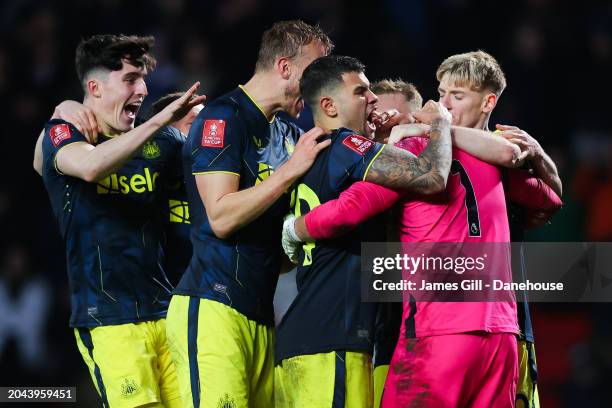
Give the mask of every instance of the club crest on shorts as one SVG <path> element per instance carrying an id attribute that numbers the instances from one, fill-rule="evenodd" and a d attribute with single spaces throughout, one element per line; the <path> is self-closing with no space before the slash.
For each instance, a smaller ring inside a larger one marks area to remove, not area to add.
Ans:
<path id="1" fill-rule="evenodd" d="M 234 399 L 231 399 L 228 394 L 225 394 L 225 397 L 220 398 L 217 408 L 236 408 L 236 403 L 235 405 Z"/>
<path id="2" fill-rule="evenodd" d="M 355 134 L 353 134 L 348 136 L 343 140 L 342 144 L 350 149 L 356 153 L 363 156 L 374 144 L 374 142 L 362 136 Z"/>
<path id="3" fill-rule="evenodd" d="M 201 146 L 206 147 L 222 148 L 224 145 L 224 131 L 226 122 L 223 120 L 205 120 L 202 133 Z"/>
<path id="4" fill-rule="evenodd" d="M 121 386 L 121 395 L 124 397 L 129 397 L 138 392 L 139 388 L 136 382 L 133 378 L 124 378 L 124 381 Z"/>

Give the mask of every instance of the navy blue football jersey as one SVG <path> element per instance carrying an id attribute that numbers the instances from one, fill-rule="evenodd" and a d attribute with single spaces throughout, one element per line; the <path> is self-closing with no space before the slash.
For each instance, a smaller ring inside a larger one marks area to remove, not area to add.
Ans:
<path id="1" fill-rule="evenodd" d="M 338 350 L 372 352 L 375 321 L 378 303 L 361 303 L 360 264 L 361 241 L 384 241 L 386 236 L 385 217 L 381 215 L 370 219 L 349 235 L 305 244 L 300 252 L 296 278 L 298 294 L 277 328 L 275 359 L 277 363 L 284 359 L 299 355 L 327 352 Z M 320 204 L 336 198 L 353 183 L 364 179 L 371 164 L 384 147 L 348 129 L 342 128 L 331 133 L 332 145 L 320 153 L 312 167 L 304 176 L 296 188 L 295 211 L 296 216 L 303 215 Z"/>
<path id="2" fill-rule="evenodd" d="M 86 143 L 85 137 L 71 124 L 61 120 L 51 120 L 46 124 L 43 145 L 43 180 L 65 244 L 72 311 L 70 325 L 74 327 L 88 327 L 135 322 L 165 317 L 172 289 L 164 272 L 163 229 L 160 187 L 166 178 L 168 169 L 176 165 L 176 152 L 180 147 L 175 130 L 165 127 L 151 139 L 119 170 L 105 178 L 93 183 L 62 174 L 56 166 L 56 155 L 59 150 L 72 143 Z M 110 139 L 100 135 L 99 143 L 104 143 Z"/>
<path id="3" fill-rule="evenodd" d="M 520 332 L 519 339 L 534 343 L 534 339 L 533 328 L 530 315 L 530 311 L 527 291 L 517 291 L 517 314 Z M 524 242 L 525 228 L 526 223 L 525 218 L 525 210 L 516 204 L 507 201 L 508 218 L 510 230 L 511 242 Z M 523 249 L 521 245 L 520 250 L 521 254 L 513 265 L 514 275 L 521 282 L 527 282 L 527 276 L 526 267 L 522 253 Z"/>
<path id="4" fill-rule="evenodd" d="M 176 130 L 178 146 L 176 160 L 177 166 L 172 166 L 173 173 L 169 175 L 165 188 L 166 193 L 164 211 L 164 221 L 166 228 L 166 270 L 168 278 L 173 285 L 177 284 L 188 265 L 192 254 L 192 247 L 190 239 L 190 230 L 189 207 L 183 172 L 181 155 L 186 136 L 176 129 L 171 129 Z"/>
<path id="5" fill-rule="evenodd" d="M 234 174 L 239 177 L 239 189 L 243 190 L 260 183 L 287 161 L 302 132 L 298 127 L 277 117 L 269 121 L 263 112 L 241 87 L 206 105 L 192 124 L 183 152 L 185 179 L 190 206 L 191 238 L 193 246 L 193 254 L 190 264 L 175 290 L 176 294 L 202 297 L 220 302 L 232 307 L 250 319 L 263 324 L 273 325 L 273 297 L 281 262 L 281 241 L 282 219 L 289 209 L 289 195 L 285 194 L 256 219 L 226 239 L 217 238 L 212 230 L 196 185 L 196 175 L 219 172 Z"/>

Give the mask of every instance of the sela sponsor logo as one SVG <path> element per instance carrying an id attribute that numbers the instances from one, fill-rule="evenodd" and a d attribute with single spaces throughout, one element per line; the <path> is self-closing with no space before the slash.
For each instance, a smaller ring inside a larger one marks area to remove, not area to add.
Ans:
<path id="1" fill-rule="evenodd" d="M 344 145 L 358 154 L 363 156 L 374 144 L 374 142 L 362 136 L 355 134 L 353 134 L 348 136 L 343 140 L 342 144 Z"/>
<path id="2" fill-rule="evenodd" d="M 274 172 L 274 168 L 266 163 L 260 162 L 258 164 L 258 172 L 256 181 L 255 185 L 256 185 L 260 183 L 266 179 Z"/>
<path id="3" fill-rule="evenodd" d="M 65 124 L 60 124 L 52 127 L 49 132 L 51 141 L 55 147 L 58 147 L 61 142 L 68 139 L 72 137 L 69 125 Z"/>
<path id="4" fill-rule="evenodd" d="M 225 120 L 205 120 L 202 134 L 201 147 L 207 147 L 222 148 L 224 145 L 224 138 Z"/>
<path id="5" fill-rule="evenodd" d="M 120 176 L 114 173 L 97 182 L 96 190 L 98 194 L 128 194 L 131 192 L 139 194 L 155 191 L 156 186 L 156 180 L 159 175 L 158 171 L 151 174 L 150 168 L 146 167 L 144 169 L 144 174 L 137 173 L 130 176 L 124 175 Z"/>
<path id="6" fill-rule="evenodd" d="M 172 222 L 179 223 L 190 224 L 189 217 L 189 205 L 187 201 L 177 200 L 173 199 L 169 199 L 169 221 Z"/>

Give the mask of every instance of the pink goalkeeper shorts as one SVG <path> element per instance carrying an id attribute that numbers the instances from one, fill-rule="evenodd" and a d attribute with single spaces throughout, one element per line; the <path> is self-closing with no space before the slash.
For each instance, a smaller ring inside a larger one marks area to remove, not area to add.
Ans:
<path id="1" fill-rule="evenodd" d="M 514 408 L 518 373 L 517 341 L 514 334 L 506 333 L 493 334 L 482 332 L 466 333 L 416 338 L 400 338 L 393 356 L 383 393 L 382 408 L 419 408 L 423 407 L 448 408 L 466 407 L 475 408 Z"/>

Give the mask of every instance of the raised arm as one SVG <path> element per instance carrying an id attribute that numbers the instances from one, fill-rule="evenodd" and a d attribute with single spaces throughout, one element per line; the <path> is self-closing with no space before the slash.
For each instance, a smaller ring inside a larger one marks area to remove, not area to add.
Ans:
<path id="1" fill-rule="evenodd" d="M 199 193 L 205 207 L 212 230 L 218 238 L 226 238 L 261 215 L 302 175 L 309 169 L 319 152 L 330 144 L 329 138 L 321 142 L 316 142 L 323 134 L 323 129 L 315 128 L 301 136 L 290 159 L 262 182 L 250 188 L 239 190 L 239 174 L 219 171 L 196 174 L 196 181 Z"/>
<path id="2" fill-rule="evenodd" d="M 431 194 L 439 192 L 445 189 L 451 162 L 452 145 L 450 127 L 451 115 L 441 104 L 429 100 L 422 111 L 416 112 L 412 115 L 419 121 L 430 125 L 429 135 L 430 139 L 427 148 L 418 156 L 393 146 L 386 146 L 381 153 L 373 162 L 364 180 L 395 189 L 404 189 L 424 194 Z"/>
<path id="3" fill-rule="evenodd" d="M 82 179 L 89 182 L 93 182 L 104 178 L 118 169 L 148 140 L 162 127 L 183 117 L 194 106 L 203 102 L 204 96 L 191 99 L 199 86 L 199 82 L 194 85 L 182 96 L 146 122 L 128 132 L 96 146 L 85 143 L 72 143 L 59 150 L 56 155 L 56 166 L 58 170 L 65 174 Z"/>

